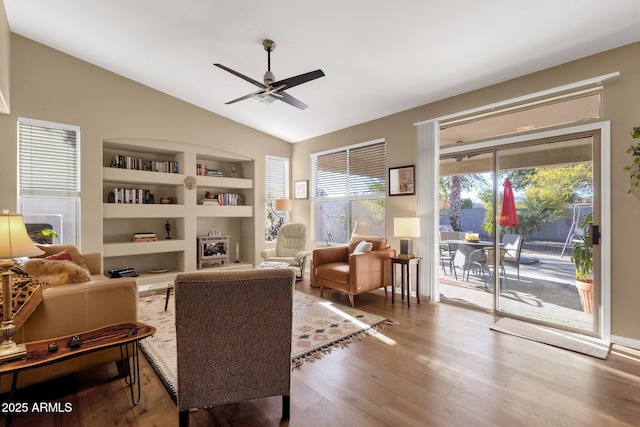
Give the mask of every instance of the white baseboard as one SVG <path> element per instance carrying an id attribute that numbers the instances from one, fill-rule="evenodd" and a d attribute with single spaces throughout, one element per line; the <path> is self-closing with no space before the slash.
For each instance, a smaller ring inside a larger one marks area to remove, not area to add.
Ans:
<path id="1" fill-rule="evenodd" d="M 612 335 L 611 338 L 611 342 L 613 343 L 640 350 L 640 340 L 620 336 Z"/>

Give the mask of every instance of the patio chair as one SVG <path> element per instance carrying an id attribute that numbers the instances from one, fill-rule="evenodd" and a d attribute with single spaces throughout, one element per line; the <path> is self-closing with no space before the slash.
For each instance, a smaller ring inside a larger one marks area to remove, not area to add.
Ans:
<path id="1" fill-rule="evenodd" d="M 504 234 L 502 238 L 502 242 L 503 248 L 506 252 L 504 256 L 504 262 L 513 266 L 517 269 L 517 274 L 518 282 L 520 279 L 519 272 L 520 264 L 520 260 L 522 248 L 524 240 L 523 235 L 517 234 L 512 234 Z"/>
<path id="2" fill-rule="evenodd" d="M 454 257 L 455 251 L 452 250 L 449 244 L 442 242 L 439 245 L 439 261 L 442 267 L 444 275 L 446 275 L 445 265 L 448 264 L 450 272 L 454 274 L 455 279 L 457 280 L 457 272 L 455 268 L 454 261 Z"/>
<path id="3" fill-rule="evenodd" d="M 493 278 L 492 272 L 495 260 L 494 256 L 495 252 L 493 248 L 482 248 L 471 253 L 470 258 L 470 263 L 472 268 L 479 268 L 482 272 L 485 288 L 488 289 L 488 284 L 485 270 L 489 275 L 489 279 Z M 505 285 L 508 289 L 508 281 L 504 265 L 504 260 L 507 252 L 504 248 L 500 248 L 500 254 L 499 267 L 502 271 L 502 274 L 505 279 Z M 470 267 L 467 271 L 467 280 L 471 269 Z"/>

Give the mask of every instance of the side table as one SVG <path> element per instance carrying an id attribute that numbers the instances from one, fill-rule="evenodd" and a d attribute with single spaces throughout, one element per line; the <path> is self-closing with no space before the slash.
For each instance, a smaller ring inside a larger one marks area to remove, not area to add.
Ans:
<path id="1" fill-rule="evenodd" d="M 406 281 L 407 293 L 407 304 L 410 308 L 410 297 L 411 293 L 410 289 L 411 285 L 411 266 L 415 264 L 416 278 L 415 277 L 416 285 L 416 295 L 417 303 L 420 304 L 420 266 L 421 258 L 419 257 L 409 258 L 393 257 L 391 258 L 392 290 L 392 303 L 395 303 L 395 266 L 400 264 L 401 270 L 401 290 L 402 300 L 404 300 L 405 281 Z"/>
<path id="2" fill-rule="evenodd" d="M 51 364 L 108 348 L 119 347 L 122 361 L 125 366 L 125 382 L 130 389 L 132 402 L 134 406 L 138 404 L 141 391 L 139 373 L 139 356 L 138 341 L 156 333 L 156 328 L 139 322 L 130 322 L 117 324 L 101 328 L 56 338 L 25 343 L 27 353 L 26 357 L 0 364 L 0 376 L 7 374 L 13 374 L 9 402 L 14 402 L 18 376 L 19 372 L 44 365 Z M 79 347 L 71 348 L 68 343 L 76 335 L 82 339 Z M 58 345 L 57 351 L 50 352 L 47 347 L 54 342 Z M 9 426 L 11 414 L 7 413 L 5 417 L 5 426 Z M 137 387 L 137 394 L 133 392 L 135 383 Z"/>

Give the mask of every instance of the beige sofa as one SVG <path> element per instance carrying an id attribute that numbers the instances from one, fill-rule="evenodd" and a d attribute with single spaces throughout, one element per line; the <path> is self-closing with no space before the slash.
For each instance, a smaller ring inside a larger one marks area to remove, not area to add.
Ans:
<path id="1" fill-rule="evenodd" d="M 23 342 L 48 339 L 102 327 L 112 324 L 137 320 L 138 289 L 136 278 L 110 279 L 102 274 L 102 258 L 100 253 L 81 254 L 85 264 L 91 275 L 91 282 L 66 284 L 52 287 L 43 285 L 42 300 L 14 336 L 15 342 Z M 18 377 L 18 388 L 77 372 L 102 364 L 120 360 L 120 350 L 115 348 L 94 353 L 51 365 L 21 372 Z M 11 376 L 6 375 L 1 378 L 0 393 L 10 390 Z M 51 245 L 50 250 L 59 249 Z M 65 246 L 59 245 L 61 251 Z"/>

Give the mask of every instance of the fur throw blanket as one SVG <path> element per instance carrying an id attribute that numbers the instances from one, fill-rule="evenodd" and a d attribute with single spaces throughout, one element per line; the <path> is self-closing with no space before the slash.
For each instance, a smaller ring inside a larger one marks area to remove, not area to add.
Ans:
<path id="1" fill-rule="evenodd" d="M 49 285 L 56 286 L 71 283 L 79 283 L 91 281 L 91 276 L 88 270 L 70 261 L 64 260 L 30 259 L 23 264 L 23 269 L 31 276 Z"/>

